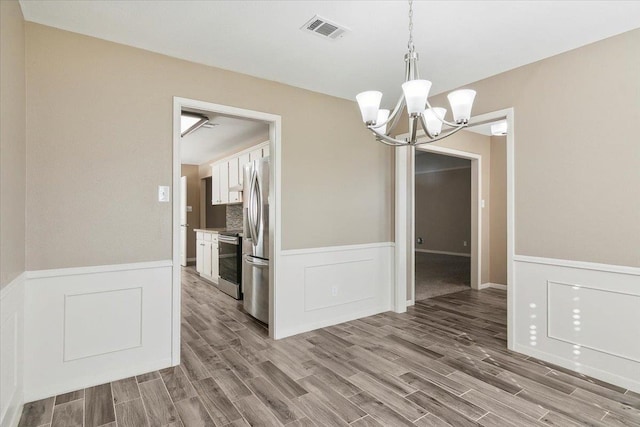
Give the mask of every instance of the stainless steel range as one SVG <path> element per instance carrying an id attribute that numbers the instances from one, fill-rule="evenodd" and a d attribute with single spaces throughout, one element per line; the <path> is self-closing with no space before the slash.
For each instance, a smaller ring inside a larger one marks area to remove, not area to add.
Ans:
<path id="1" fill-rule="evenodd" d="M 219 255 L 218 259 L 219 265 L 219 276 L 218 287 L 220 290 L 238 300 L 242 299 L 242 291 L 241 287 L 242 277 L 242 240 L 241 233 L 237 231 L 224 231 L 219 233 L 218 241 L 219 249 Z"/>

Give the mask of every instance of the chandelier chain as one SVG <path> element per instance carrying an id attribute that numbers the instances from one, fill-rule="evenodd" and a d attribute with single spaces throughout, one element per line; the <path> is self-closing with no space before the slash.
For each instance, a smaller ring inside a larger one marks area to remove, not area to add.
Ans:
<path id="1" fill-rule="evenodd" d="M 408 47 L 410 51 L 414 51 L 413 36 L 413 7 L 412 9 L 413 0 L 408 0 L 409 6 L 409 11 L 408 15 L 409 19 L 409 27 L 408 25 L 409 32 L 409 36 Z"/>

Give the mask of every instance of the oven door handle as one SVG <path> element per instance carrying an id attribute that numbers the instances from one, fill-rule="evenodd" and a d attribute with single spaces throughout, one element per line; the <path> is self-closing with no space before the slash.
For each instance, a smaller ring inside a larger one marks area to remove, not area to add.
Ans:
<path id="1" fill-rule="evenodd" d="M 229 244 L 238 245 L 238 238 L 236 237 L 230 237 L 219 235 L 218 239 L 219 241 L 220 242 Z"/>

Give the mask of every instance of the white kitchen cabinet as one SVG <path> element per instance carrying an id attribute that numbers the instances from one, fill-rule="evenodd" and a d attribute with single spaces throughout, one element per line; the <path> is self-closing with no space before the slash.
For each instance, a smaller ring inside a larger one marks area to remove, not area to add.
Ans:
<path id="1" fill-rule="evenodd" d="M 239 169 L 239 184 L 243 186 L 244 170 L 244 166 L 250 162 L 250 157 L 249 153 L 244 153 L 238 157 Z"/>
<path id="2" fill-rule="evenodd" d="M 211 277 L 212 275 L 212 263 L 213 259 L 212 254 L 212 242 L 205 241 L 204 244 L 203 266 L 203 270 L 202 274 Z"/>
<path id="3" fill-rule="evenodd" d="M 204 240 L 199 238 L 196 241 L 196 271 L 197 273 L 202 274 L 203 272 L 204 254 Z M 198 232 L 199 236 L 203 233 Z"/>
<path id="4" fill-rule="evenodd" d="M 220 190 L 220 164 L 213 164 L 212 167 L 212 204 L 214 205 L 223 203 L 222 202 Z"/>
<path id="5" fill-rule="evenodd" d="M 250 152 L 249 155 L 250 161 L 258 160 L 262 158 L 263 156 L 262 152 L 262 148 L 260 148 Z"/>
<path id="6" fill-rule="evenodd" d="M 267 143 L 263 143 L 248 150 L 229 158 L 227 158 L 211 165 L 212 171 L 212 204 L 216 205 L 242 202 L 242 191 L 236 190 L 243 187 L 243 182 L 244 166 L 249 162 L 269 156 L 269 147 Z"/>
<path id="7" fill-rule="evenodd" d="M 218 245 L 217 234 L 214 239 L 211 243 L 211 256 L 212 262 L 211 273 L 211 277 L 214 282 L 218 283 L 219 273 L 219 247 Z"/>
<path id="8" fill-rule="evenodd" d="M 229 203 L 229 166 L 228 162 L 224 162 L 220 163 L 212 164 L 212 203 L 213 205 Z"/>
<path id="9" fill-rule="evenodd" d="M 197 234 L 197 238 L 196 242 L 197 246 L 196 251 L 196 271 L 204 278 L 218 284 L 219 268 L 218 236 L 217 233 L 205 232 L 198 231 Z"/>
<path id="10" fill-rule="evenodd" d="M 233 189 L 238 188 L 240 184 L 240 176 L 239 159 L 240 158 L 236 157 L 228 161 L 229 179 L 229 203 L 237 203 L 242 202 L 241 192 L 236 190 L 235 192 Z"/>

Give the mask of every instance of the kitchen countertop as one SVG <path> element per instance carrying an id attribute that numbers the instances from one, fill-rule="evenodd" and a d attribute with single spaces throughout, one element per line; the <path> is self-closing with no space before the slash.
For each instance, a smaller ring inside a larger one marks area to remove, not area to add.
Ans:
<path id="1" fill-rule="evenodd" d="M 197 232 L 201 232 L 216 233 L 223 232 L 227 230 L 226 228 L 205 228 L 203 229 L 199 228 L 192 231 Z"/>
<path id="2" fill-rule="evenodd" d="M 192 230 L 195 232 L 201 232 L 217 234 L 223 232 L 230 231 L 234 232 L 238 232 L 239 236 L 243 238 L 243 234 L 241 230 L 231 230 L 227 228 L 205 228 L 203 229 L 200 228 Z"/>

